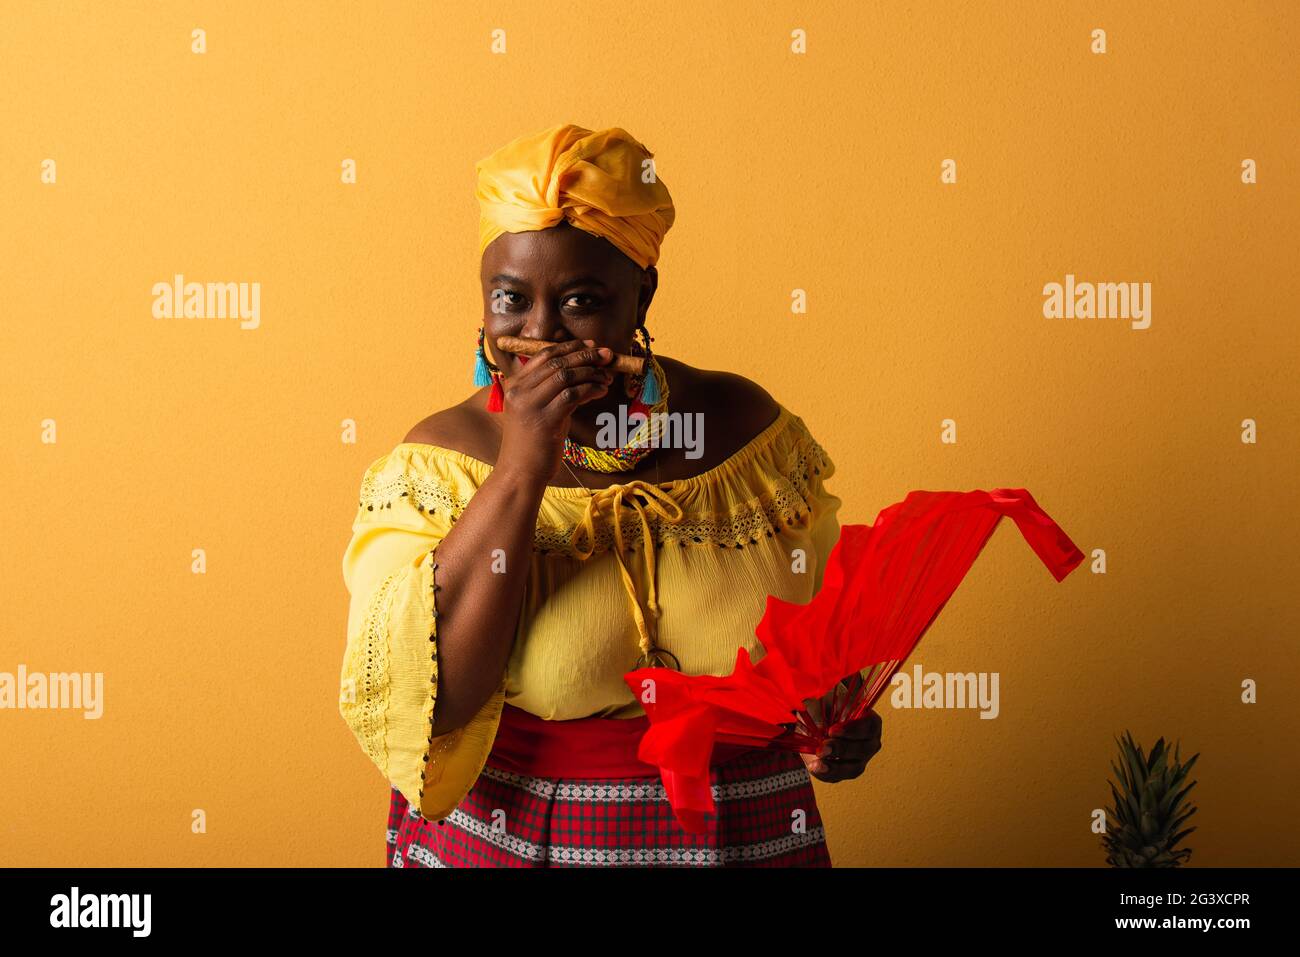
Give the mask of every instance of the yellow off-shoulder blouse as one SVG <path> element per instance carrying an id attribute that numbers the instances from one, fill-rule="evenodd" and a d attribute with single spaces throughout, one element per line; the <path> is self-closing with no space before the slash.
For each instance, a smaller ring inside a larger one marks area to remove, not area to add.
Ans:
<path id="1" fill-rule="evenodd" d="M 438 686 L 436 549 L 493 466 L 455 450 L 422 443 L 402 443 L 370 465 L 363 476 L 353 533 L 343 558 L 343 575 L 351 597 L 339 711 L 378 770 L 428 819 L 442 819 L 458 805 L 480 775 L 493 744 L 505 701 L 546 720 L 592 717 L 631 718 L 645 712 L 621 677 L 633 668 L 650 625 L 657 645 L 674 654 L 686 674 L 729 675 L 742 645 L 758 660 L 763 655 L 754 633 L 769 595 L 804 604 L 819 588 L 830 550 L 838 539 L 840 499 L 823 489 L 835 466 L 800 418 L 780 404 L 777 419 L 723 463 L 694 477 L 658 483 L 635 481 L 600 490 L 547 486 L 540 505 L 525 597 L 513 650 L 497 691 L 468 725 L 435 738 L 430 734 Z"/>

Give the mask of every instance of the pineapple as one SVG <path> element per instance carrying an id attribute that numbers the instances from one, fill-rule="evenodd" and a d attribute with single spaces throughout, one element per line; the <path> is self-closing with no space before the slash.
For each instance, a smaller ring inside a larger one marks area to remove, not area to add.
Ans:
<path id="1" fill-rule="evenodd" d="M 1180 762 L 1177 747 L 1171 759 L 1162 737 L 1147 756 L 1126 731 L 1124 741 L 1120 742 L 1120 766 L 1110 764 L 1120 782 L 1121 791 L 1110 782 L 1115 807 L 1107 809 L 1108 827 L 1101 844 L 1107 852 L 1107 863 L 1116 867 L 1177 867 L 1188 859 L 1192 852 L 1190 848 L 1175 849 L 1178 843 L 1197 828 L 1179 829 L 1197 809 L 1186 802 L 1187 795 L 1197 782 L 1183 783 L 1200 754 L 1194 755 L 1184 764 Z"/>

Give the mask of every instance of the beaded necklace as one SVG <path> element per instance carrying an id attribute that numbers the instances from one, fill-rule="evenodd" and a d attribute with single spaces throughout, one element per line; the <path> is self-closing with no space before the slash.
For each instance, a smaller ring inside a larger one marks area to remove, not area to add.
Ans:
<path id="1" fill-rule="evenodd" d="M 653 406 L 647 406 L 640 396 L 630 406 L 628 416 L 640 415 L 645 417 L 623 446 L 610 450 L 585 446 L 575 442 L 566 436 L 564 441 L 563 456 L 566 463 L 591 471 L 610 473 L 634 470 L 649 453 L 658 447 L 658 440 L 666 423 L 669 391 L 666 376 L 654 355 L 648 355 L 646 376 L 657 379 L 659 399 Z"/>

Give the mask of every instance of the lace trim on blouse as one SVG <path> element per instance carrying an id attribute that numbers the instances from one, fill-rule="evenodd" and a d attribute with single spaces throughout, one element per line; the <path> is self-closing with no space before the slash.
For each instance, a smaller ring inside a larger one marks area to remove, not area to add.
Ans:
<path id="1" fill-rule="evenodd" d="M 803 429 L 787 461 L 778 463 L 777 474 L 761 476 L 762 485 L 749 500 L 722 515 L 686 514 L 676 522 L 649 520 L 656 546 L 706 544 L 727 548 L 741 548 L 806 521 L 813 508 L 817 478 L 830 464 L 825 449 Z M 468 502 L 447 480 L 430 472 L 414 469 L 372 471 L 365 476 L 361 488 L 359 508 L 370 511 L 392 508 L 395 503 L 406 497 L 417 511 L 433 516 L 443 514 L 453 525 Z M 586 498 L 552 497 L 553 492 L 583 492 L 579 489 L 548 487 L 545 497 L 555 502 L 575 503 L 573 523 L 555 526 L 539 514 L 533 548 L 543 554 L 554 553 L 581 559 L 588 548 L 579 549 L 571 539 L 580 520 Z M 708 481 L 717 472 L 720 477 L 729 466 L 742 464 L 737 460 L 768 449 L 786 429 L 801 421 L 783 409 L 777 421 L 721 465 L 695 478 L 657 483 L 670 492 L 677 486 L 688 486 L 697 479 Z M 631 550 L 641 542 L 643 534 L 640 517 L 631 509 L 619 518 L 624 549 Z M 612 519 L 597 526 L 592 551 L 609 551 L 616 540 Z M 452 452 L 463 462 L 475 463 L 484 472 L 490 474 L 492 467 L 463 453 L 415 443 L 405 445 Z"/>
<path id="2" fill-rule="evenodd" d="M 389 700 L 388 645 L 389 617 L 399 581 L 406 569 L 399 569 L 384 580 L 370 599 L 362 625 L 360 639 L 349 646 L 345 673 L 359 677 L 360 687 L 347 688 L 348 694 L 340 701 L 340 711 L 354 731 L 363 750 L 387 777 L 389 765 L 385 736 L 386 726 L 385 718 Z"/>

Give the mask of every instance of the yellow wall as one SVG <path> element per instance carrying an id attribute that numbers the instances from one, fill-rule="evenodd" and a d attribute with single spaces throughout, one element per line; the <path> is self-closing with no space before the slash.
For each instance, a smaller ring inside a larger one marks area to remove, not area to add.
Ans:
<path id="1" fill-rule="evenodd" d="M 0 42 L 0 283 L 5 301 L 0 417 L 5 444 L 0 670 L 103 671 L 105 715 L 0 710 L 0 865 L 382 865 L 387 791 L 336 712 L 347 600 L 339 570 L 362 470 L 418 420 L 468 393 L 479 305 L 473 163 L 512 137 L 559 122 L 625 127 L 649 146 L 678 206 L 649 323 L 663 355 L 749 375 L 803 417 L 837 462 L 844 522 L 866 522 L 910 490 L 1026 486 L 1087 554 L 1105 549 L 1107 574 L 1083 566 L 1058 586 L 1006 521 L 916 654 L 926 670 L 999 672 L 1002 714 L 884 709 L 884 750 L 858 782 L 818 786 L 837 865 L 1100 865 L 1088 812 L 1105 803 L 1113 734 L 1172 735 L 1200 754 L 1194 865 L 1300 864 L 1292 798 L 1297 781 L 1296 461 L 1297 7 L 1282 3 L 711 4 L 505 3 L 8 3 Z M 1070 273 L 1082 280 L 1152 282 L 1152 325 L 1043 318 L 1041 287 Z M 261 324 L 151 318 L 152 285 L 179 273 L 193 280 L 261 283 Z M 1090 30 L 1106 29 L 1108 53 L 1090 53 Z M 340 184 L 343 159 L 357 160 L 359 183 Z M 808 291 L 808 314 L 790 314 L 794 288 Z M 1245 678 L 1259 682 L 1258 704 L 1239 702 Z M 940 422 L 956 420 L 958 443 L 940 444 Z M 957 184 L 939 182 L 943 159 L 957 160 Z M 343 419 L 359 423 L 356 445 L 339 441 Z M 191 574 L 193 548 L 207 550 L 207 574 Z M 790 52 L 793 28 L 807 30 L 807 54 Z M 1240 182 L 1244 158 L 1258 162 L 1258 184 Z M 506 54 L 490 52 L 491 29 L 506 29 Z M 1258 421 L 1258 443 L 1240 441 L 1244 418 Z M 191 834 L 192 809 L 207 812 L 207 834 Z M 192 29 L 207 30 L 207 53 L 191 53 Z M 57 444 L 41 443 L 44 419 L 57 421 Z M 43 160 L 57 161 L 57 183 L 40 182 Z"/>

